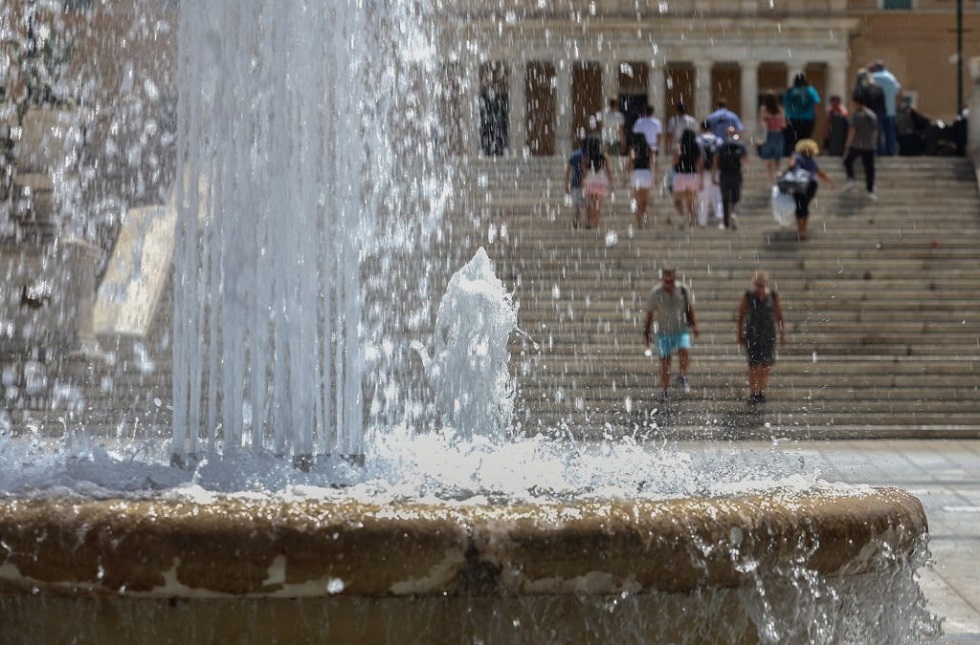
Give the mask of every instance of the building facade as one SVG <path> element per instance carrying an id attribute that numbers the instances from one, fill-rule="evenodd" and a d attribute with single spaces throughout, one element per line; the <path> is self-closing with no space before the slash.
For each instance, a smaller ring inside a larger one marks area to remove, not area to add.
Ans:
<path id="1" fill-rule="evenodd" d="M 703 119 L 721 97 L 742 116 L 752 135 L 760 95 L 767 90 L 783 92 L 797 73 L 805 73 L 825 102 L 833 93 L 847 98 L 857 69 L 881 58 L 924 114 L 950 123 L 965 100 L 957 95 L 957 77 L 964 88 L 971 85 L 968 69 L 957 61 L 980 56 L 980 0 L 452 0 L 420 0 L 420 12 L 429 14 L 440 57 L 433 97 L 441 103 L 442 136 L 453 153 L 467 155 L 551 155 L 563 153 L 611 97 L 618 97 L 630 122 L 648 103 L 665 120 L 676 102 L 683 99 L 692 115 Z M 113 106 L 117 94 L 144 91 L 149 81 L 155 95 L 175 100 L 179 0 L 13 0 L 0 7 L 0 85 L 12 96 L 18 82 L 15 36 L 25 30 L 24 10 L 34 6 L 59 15 L 46 17 L 74 43 L 72 91 L 94 97 L 100 106 Z M 822 134 L 823 121 L 818 110 L 816 137 Z"/>
<path id="2" fill-rule="evenodd" d="M 673 113 L 673 104 L 683 99 L 690 114 L 703 119 L 723 97 L 730 108 L 743 116 L 749 136 L 756 135 L 756 113 L 761 95 L 769 89 L 780 95 L 801 72 L 820 93 L 825 106 L 831 94 L 847 99 L 857 70 L 880 58 L 899 79 L 922 113 L 951 123 L 965 99 L 956 97 L 957 73 L 968 88 L 969 72 L 955 60 L 980 55 L 977 39 L 968 36 L 980 30 L 980 1 L 963 0 L 958 23 L 955 0 L 782 0 L 668 0 L 598 0 L 594 3 L 514 1 L 486 9 L 487 2 L 472 1 L 452 11 L 444 29 L 442 83 L 457 100 L 447 98 L 444 119 L 453 151 L 461 154 L 545 156 L 564 153 L 611 97 L 617 97 L 630 124 L 648 103 L 664 121 Z M 822 137 L 824 120 L 819 109 L 815 137 Z M 964 36 L 962 50 L 957 52 L 957 35 Z"/>

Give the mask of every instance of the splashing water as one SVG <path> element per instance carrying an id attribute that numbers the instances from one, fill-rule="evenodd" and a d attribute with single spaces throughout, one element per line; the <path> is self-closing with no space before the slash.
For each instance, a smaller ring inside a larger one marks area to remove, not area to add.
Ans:
<path id="1" fill-rule="evenodd" d="M 439 173 L 420 172 L 419 185 L 409 180 L 395 190 L 398 121 L 387 118 L 415 99 L 399 90 L 404 76 L 419 72 L 425 49 L 420 35 L 399 47 L 385 38 L 388 21 L 409 25 L 408 8 L 396 3 L 385 12 L 375 3 L 283 3 L 269 1 L 244 4 L 233 2 L 186 3 L 181 9 L 180 156 L 188 165 L 179 179 L 174 330 L 174 454 L 179 455 L 243 447 L 283 455 L 364 454 L 365 370 L 362 346 L 376 331 L 363 329 L 365 259 L 418 238 L 429 203 L 440 200 Z M 407 208 L 416 208 L 415 227 L 387 227 Z M 410 127 L 425 129 L 426 120 L 417 116 Z M 398 164 L 411 163 L 414 156 L 398 156 Z M 414 202 L 402 197 L 421 194 Z"/>

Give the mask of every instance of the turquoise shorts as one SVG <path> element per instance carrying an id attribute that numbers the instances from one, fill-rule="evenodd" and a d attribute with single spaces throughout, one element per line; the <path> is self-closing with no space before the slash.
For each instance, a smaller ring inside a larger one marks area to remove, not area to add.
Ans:
<path id="1" fill-rule="evenodd" d="M 661 358 L 667 357 L 679 350 L 689 350 L 692 346 L 692 338 L 690 333 L 686 331 L 678 334 L 658 334 L 656 338 L 658 353 Z"/>

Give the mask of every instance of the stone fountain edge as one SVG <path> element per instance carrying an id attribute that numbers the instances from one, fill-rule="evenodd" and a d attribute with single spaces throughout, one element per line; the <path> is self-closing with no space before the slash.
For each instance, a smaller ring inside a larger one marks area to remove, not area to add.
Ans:
<path id="1" fill-rule="evenodd" d="M 511 505 L 407 502 L 390 504 L 308 499 L 286 501 L 272 497 L 221 496 L 206 502 L 172 498 L 95 500 L 70 497 L 0 498 L 0 594 L 182 598 L 263 598 L 455 596 L 479 597 L 642 593 L 656 592 L 687 593 L 708 588 L 737 588 L 761 578 L 777 579 L 799 564 L 826 577 L 860 575 L 890 566 L 907 566 L 929 530 L 922 504 L 908 492 L 892 488 L 788 491 L 710 498 L 522 503 Z"/>

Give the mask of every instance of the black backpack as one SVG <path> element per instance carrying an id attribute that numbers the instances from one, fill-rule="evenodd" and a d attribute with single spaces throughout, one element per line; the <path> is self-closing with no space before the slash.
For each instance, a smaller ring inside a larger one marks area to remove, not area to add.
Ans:
<path id="1" fill-rule="evenodd" d="M 727 175 L 741 174 L 742 166 L 742 146 L 734 142 L 730 141 L 721 145 L 718 150 L 718 166 L 720 173 Z"/>
<path id="2" fill-rule="evenodd" d="M 701 136 L 700 141 L 704 157 L 703 158 L 703 167 L 706 169 L 710 169 L 713 165 L 715 156 L 718 149 L 717 143 L 718 139 L 713 136 Z"/>

